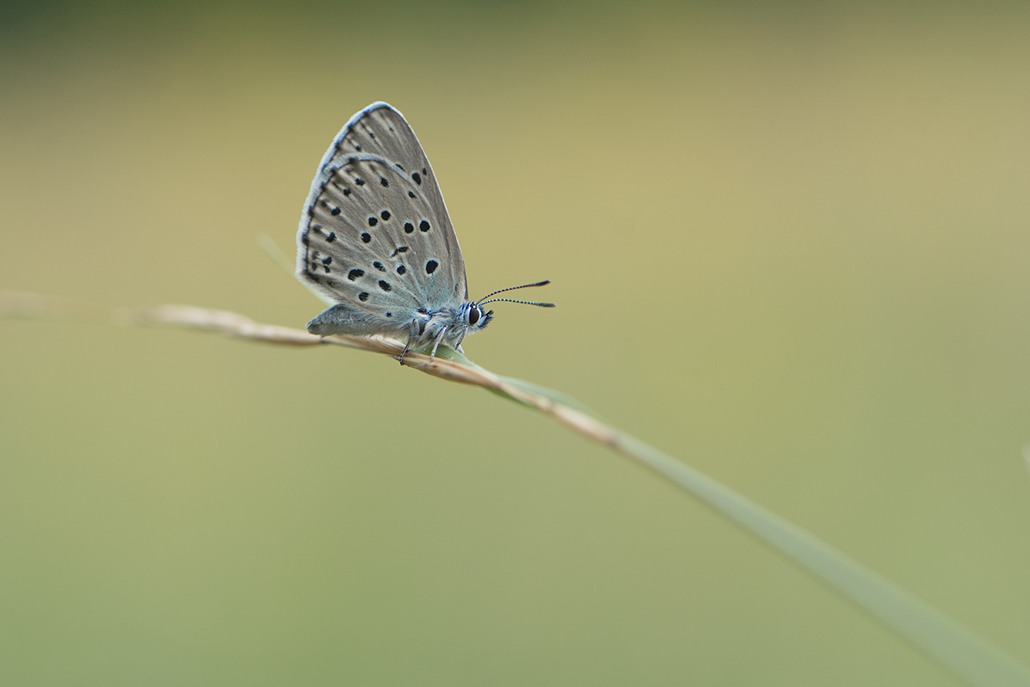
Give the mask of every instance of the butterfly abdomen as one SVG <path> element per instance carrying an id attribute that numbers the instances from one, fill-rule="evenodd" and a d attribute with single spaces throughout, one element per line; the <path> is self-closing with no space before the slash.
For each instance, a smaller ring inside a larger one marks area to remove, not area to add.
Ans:
<path id="1" fill-rule="evenodd" d="M 338 334 L 351 335 L 365 335 L 379 333 L 389 335 L 401 335 L 407 332 L 411 317 L 388 310 L 385 314 L 386 321 L 395 320 L 396 325 L 384 324 L 383 316 L 356 309 L 342 302 L 328 309 L 308 323 L 307 329 L 310 333 L 322 336 Z"/>

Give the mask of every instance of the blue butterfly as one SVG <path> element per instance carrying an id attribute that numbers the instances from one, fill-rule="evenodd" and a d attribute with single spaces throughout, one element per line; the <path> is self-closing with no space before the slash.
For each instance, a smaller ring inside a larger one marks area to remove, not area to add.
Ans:
<path id="1" fill-rule="evenodd" d="M 460 351 L 465 335 L 484 329 L 494 316 L 482 306 L 498 300 L 554 308 L 554 304 L 492 297 L 510 290 L 547 285 L 549 280 L 498 290 L 477 301 L 469 301 L 462 254 L 432 168 L 416 136 L 400 112 L 384 102 L 376 102 L 353 116 L 339 133 L 324 156 L 307 197 L 297 236 L 297 276 L 335 304 L 308 323 L 307 331 L 323 336 L 335 334 L 358 335 L 380 334 L 406 340 L 405 351 L 431 347 L 431 358 L 444 343 Z"/>

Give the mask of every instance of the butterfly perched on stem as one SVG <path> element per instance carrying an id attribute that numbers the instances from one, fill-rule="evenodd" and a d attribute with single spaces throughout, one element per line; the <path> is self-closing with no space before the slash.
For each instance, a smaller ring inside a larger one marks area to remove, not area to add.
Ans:
<path id="1" fill-rule="evenodd" d="M 430 348 L 431 358 L 444 343 L 458 350 L 465 336 L 485 328 L 494 314 L 482 306 L 499 300 L 553 308 L 553 304 L 491 297 L 510 290 L 547 285 L 546 281 L 502 289 L 474 302 L 469 300 L 462 254 L 432 168 L 416 136 L 400 112 L 384 102 L 376 102 L 353 116 L 338 134 L 322 160 L 309 192 L 297 235 L 297 276 L 335 304 L 306 325 L 309 332 L 324 336 L 335 334 L 358 335 L 380 334 L 408 341 L 404 350 Z"/>

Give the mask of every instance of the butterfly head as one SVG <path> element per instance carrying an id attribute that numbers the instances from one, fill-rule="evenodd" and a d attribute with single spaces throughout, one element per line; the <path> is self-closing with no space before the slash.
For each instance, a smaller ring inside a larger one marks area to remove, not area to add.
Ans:
<path id="1" fill-rule="evenodd" d="M 463 323 L 466 327 L 474 332 L 486 327 L 493 318 L 493 310 L 486 311 L 476 302 L 471 302 L 466 304 L 462 314 Z"/>

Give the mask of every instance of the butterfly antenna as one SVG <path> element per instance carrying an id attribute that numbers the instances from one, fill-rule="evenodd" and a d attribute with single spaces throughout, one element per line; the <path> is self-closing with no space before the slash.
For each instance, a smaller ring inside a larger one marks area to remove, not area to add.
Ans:
<path id="1" fill-rule="evenodd" d="M 505 292 L 524 288 L 545 286 L 549 284 L 551 280 L 521 285 L 498 290 L 489 294 L 476 303 L 481 306 L 491 302 L 508 302 L 545 307 L 555 307 L 555 303 L 531 302 L 502 298 L 490 298 L 494 295 Z"/>
<path id="2" fill-rule="evenodd" d="M 480 302 L 477 304 L 481 306 L 487 303 L 498 302 L 507 302 L 530 305 L 542 307 L 555 307 L 555 303 L 543 302 L 532 302 L 510 299 L 498 298 L 500 299 L 492 299 Z"/>

